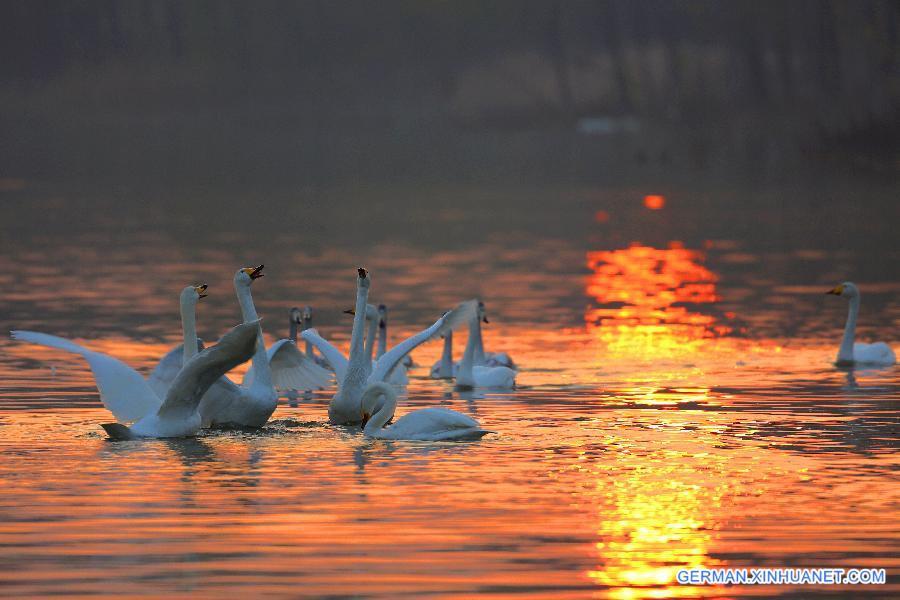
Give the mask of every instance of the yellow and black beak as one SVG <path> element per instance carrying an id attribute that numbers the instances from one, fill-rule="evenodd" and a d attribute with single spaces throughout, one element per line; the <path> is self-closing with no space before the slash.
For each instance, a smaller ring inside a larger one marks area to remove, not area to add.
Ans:
<path id="1" fill-rule="evenodd" d="M 366 413 L 363 413 L 361 424 L 361 428 L 365 428 L 366 424 L 367 424 L 371 417 L 371 416 L 368 412 L 364 412 Z"/>
<path id="2" fill-rule="evenodd" d="M 489 321 L 487 317 L 485 315 L 482 320 L 483 320 L 483 322 L 487 324 L 488 322 L 489 324 Z"/>
<path id="3" fill-rule="evenodd" d="M 249 267 L 241 269 L 245 273 L 253 280 L 263 277 L 262 271 L 265 265 L 260 265 L 256 267 Z"/>
<path id="4" fill-rule="evenodd" d="M 838 295 L 838 296 L 842 295 L 843 289 L 844 291 L 844 287 L 843 285 L 839 285 L 834 288 L 826 292 L 826 294 L 834 295 Z"/>
<path id="5" fill-rule="evenodd" d="M 355 315 L 355 309 L 353 308 L 345 310 L 342 312 L 345 314 Z"/>
<path id="6" fill-rule="evenodd" d="M 199 298 L 202 298 L 207 297 L 207 294 L 203 293 L 207 291 L 208 285 L 206 284 L 201 284 L 193 287 L 198 294 Z"/>

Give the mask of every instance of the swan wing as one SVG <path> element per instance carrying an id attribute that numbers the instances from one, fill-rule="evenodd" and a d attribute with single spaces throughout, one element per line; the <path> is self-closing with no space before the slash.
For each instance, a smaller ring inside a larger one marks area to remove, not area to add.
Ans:
<path id="1" fill-rule="evenodd" d="M 310 390 L 324 388 L 329 384 L 333 375 L 330 371 L 320 366 L 311 358 L 301 351 L 293 341 L 288 339 L 283 339 L 278 341 L 269 348 L 268 355 L 273 384 L 277 390 Z"/>
<path id="2" fill-rule="evenodd" d="M 408 338 L 394 347 L 377 360 L 373 371 L 368 380 L 370 382 L 385 381 L 397 364 L 414 349 L 425 342 L 439 337 L 463 324 L 468 323 L 477 313 L 477 300 L 471 300 L 460 303 L 457 307 L 446 313 L 432 325 L 426 329 Z"/>
<path id="3" fill-rule="evenodd" d="M 303 339 L 313 344 L 319 351 L 332 367 L 338 382 L 342 382 L 346 374 L 348 366 L 348 359 L 342 355 L 338 349 L 319 335 L 316 329 L 310 328 L 301 333 Z"/>
<path id="4" fill-rule="evenodd" d="M 230 370 L 251 358 L 255 351 L 256 339 L 259 332 L 259 320 L 238 325 L 222 337 L 217 344 L 200 352 L 184 366 L 174 380 L 158 413 L 159 417 L 165 419 L 186 419 L 198 410 L 202 397 L 213 384 Z"/>
<path id="5" fill-rule="evenodd" d="M 164 398 L 168 389 L 182 367 L 183 357 L 183 345 L 179 344 L 162 357 L 162 358 L 148 377 L 147 382 L 159 398 Z M 198 339 L 198 352 L 203 350 L 204 346 L 202 340 Z"/>
<path id="6" fill-rule="evenodd" d="M 112 356 L 90 350 L 63 338 L 43 333 L 28 331 L 11 331 L 11 337 L 16 340 L 42 345 L 80 355 L 87 361 L 92 371 L 103 405 L 121 422 L 133 422 L 159 409 L 162 402 L 140 373 Z"/>

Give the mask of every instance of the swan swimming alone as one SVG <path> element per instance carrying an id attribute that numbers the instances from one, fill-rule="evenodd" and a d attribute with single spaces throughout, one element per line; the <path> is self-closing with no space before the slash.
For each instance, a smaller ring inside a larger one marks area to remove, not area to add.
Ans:
<path id="1" fill-rule="evenodd" d="M 408 338 L 380 357 L 373 366 L 364 346 L 364 334 L 368 297 L 371 281 L 366 270 L 360 267 L 357 271 L 357 295 L 350 347 L 349 358 L 345 358 L 340 351 L 322 337 L 313 329 L 306 330 L 301 334 L 304 339 L 312 342 L 334 368 L 339 388 L 329 404 L 329 421 L 336 424 L 354 424 L 360 421 L 359 407 L 363 391 L 369 384 L 386 380 L 397 365 L 408 353 L 423 343 L 441 335 L 467 321 L 475 314 L 477 307 L 475 301 L 464 302 L 445 314 L 428 328 Z"/>
<path id="2" fill-rule="evenodd" d="M 482 316 L 479 312 L 470 319 L 469 335 L 463 357 L 455 377 L 457 388 L 467 389 L 477 387 L 510 388 L 515 386 L 516 371 L 508 367 L 502 366 L 481 366 L 475 365 L 475 356 L 479 338 L 479 323 Z"/>
<path id="3" fill-rule="evenodd" d="M 393 417 L 397 402 L 396 392 L 392 386 L 382 382 L 376 382 L 369 385 L 364 392 L 361 399 L 363 432 L 365 436 L 379 439 L 425 441 L 458 441 L 479 439 L 491 431 L 482 429 L 478 422 L 465 414 L 441 407 L 431 407 L 412 411 L 399 418 L 391 426 L 384 428 L 385 424 Z M 379 399 L 383 399 L 380 408 L 376 409 Z"/>
<path id="4" fill-rule="evenodd" d="M 865 343 L 855 343 L 856 324 L 860 305 L 860 293 L 856 285 L 851 282 L 844 282 L 825 293 L 844 297 L 849 300 L 849 312 L 835 365 L 839 366 L 870 365 L 892 365 L 896 363 L 896 358 L 892 349 L 885 342 Z"/>
<path id="5" fill-rule="evenodd" d="M 159 438 L 184 437 L 195 435 L 201 427 L 203 420 L 199 411 L 201 400 L 211 385 L 220 379 L 224 374 L 238 365 L 249 360 L 255 350 L 260 329 L 257 321 L 236 326 L 213 346 L 204 350 L 189 360 L 174 379 L 158 409 L 142 417 L 129 426 L 119 423 L 101 424 L 112 439 Z M 134 382 L 142 384 L 123 391 L 130 393 L 153 393 L 145 382 L 141 379 Z"/>
<path id="6" fill-rule="evenodd" d="M 80 355 L 87 361 L 92 372 L 103 404 L 119 421 L 128 422 L 135 421 L 158 410 L 172 383 L 181 369 L 198 351 L 198 343 L 195 326 L 196 318 L 196 304 L 202 298 L 206 297 L 207 285 L 186 286 L 179 295 L 183 334 L 183 344 L 165 355 L 146 381 L 138 372 L 114 357 L 88 349 L 66 339 L 44 333 L 19 330 L 10 332 L 12 339 L 42 345 Z"/>

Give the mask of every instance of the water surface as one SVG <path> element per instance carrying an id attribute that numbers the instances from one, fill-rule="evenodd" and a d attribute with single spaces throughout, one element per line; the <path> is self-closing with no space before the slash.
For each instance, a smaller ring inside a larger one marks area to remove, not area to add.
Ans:
<path id="1" fill-rule="evenodd" d="M 259 432 L 206 431 L 195 439 L 111 443 L 98 426 L 108 421 L 85 363 L 76 356 L 6 340 L 0 341 L 0 553 L 4 593 L 17 597 L 50 594 L 195 597 L 302 594 L 382 598 L 485 596 L 632 598 L 860 593 L 860 588 L 724 588 L 679 586 L 673 579 L 677 569 L 701 566 L 885 567 L 890 584 L 865 590 L 886 597 L 898 595 L 898 423 L 900 367 L 849 371 L 832 366 L 847 304 L 822 292 L 849 278 L 863 288 L 859 337 L 900 346 L 900 250 L 894 229 L 899 216 L 892 189 L 835 187 L 833 194 L 790 186 L 715 190 L 571 187 L 522 190 L 435 186 L 291 191 L 262 195 L 196 190 L 150 194 L 62 190 L 32 184 L 0 195 L 2 326 L 55 333 L 116 356 L 146 373 L 179 338 L 177 294 L 185 284 L 207 282 L 210 296 L 199 304 L 199 332 L 210 342 L 238 320 L 230 277 L 239 266 L 266 263 L 266 276 L 252 287 L 269 342 L 286 335 L 289 306 L 311 304 L 322 335 L 347 348 L 356 265 L 369 268 L 373 301 L 389 304 L 392 342 L 426 325 L 461 299 L 480 295 L 487 304 L 486 348 L 510 352 L 521 367 L 517 390 L 460 392 L 426 377 L 441 344 L 426 345 L 413 354 L 418 365 L 397 412 L 439 404 L 470 414 L 496 433 L 475 444 L 367 441 L 358 430 L 327 424 L 328 390 L 282 400 L 271 422 Z M 651 192 L 666 199 L 656 211 L 643 200 Z M 865 195 L 867 203 L 845 202 L 846 190 Z M 455 336 L 459 356 L 466 334 Z"/>

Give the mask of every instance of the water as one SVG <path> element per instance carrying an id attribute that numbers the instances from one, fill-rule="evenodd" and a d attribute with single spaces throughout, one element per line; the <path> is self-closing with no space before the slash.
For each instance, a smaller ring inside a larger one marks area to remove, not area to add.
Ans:
<path id="1" fill-rule="evenodd" d="M 282 400 L 272 420 L 261 432 L 204 432 L 195 439 L 110 443 L 98 426 L 111 418 L 99 403 L 89 370 L 80 358 L 29 345 L 0 340 L 0 562 L 4 594 L 211 597 L 275 594 L 369 597 L 662 597 L 857 594 L 862 588 L 680 587 L 673 578 L 679 568 L 701 566 L 884 567 L 890 584 L 864 590 L 887 598 L 898 594 L 898 423 L 900 367 L 845 372 L 831 366 L 847 310 L 845 301 L 822 293 L 847 278 L 863 287 L 859 339 L 881 339 L 900 349 L 900 246 L 893 230 L 899 216 L 893 189 L 854 183 L 698 190 L 687 187 L 492 189 L 441 186 L 288 191 L 263 194 L 202 190 L 160 192 L 60 190 L 31 183 L 0 195 L 2 325 L 57 333 L 116 356 L 146 373 L 178 339 L 177 294 L 185 284 L 208 282 L 210 296 L 199 304 L 199 332 L 209 342 L 238 320 L 230 277 L 239 266 L 265 263 L 267 276 L 253 285 L 269 342 L 286 334 L 287 308 L 311 303 L 319 331 L 346 349 L 357 264 L 370 268 L 373 300 L 389 304 L 392 341 L 428 324 L 461 299 L 480 295 L 487 303 L 486 349 L 508 351 L 522 367 L 514 392 L 462 391 L 425 378 L 441 344 L 422 346 L 398 412 L 439 404 L 470 414 L 497 434 L 471 444 L 368 441 L 355 429 L 327 425 L 329 390 Z M 643 202 L 645 194 L 664 195 L 664 208 L 651 211 Z M 459 355 L 466 335 L 455 336 Z"/>

